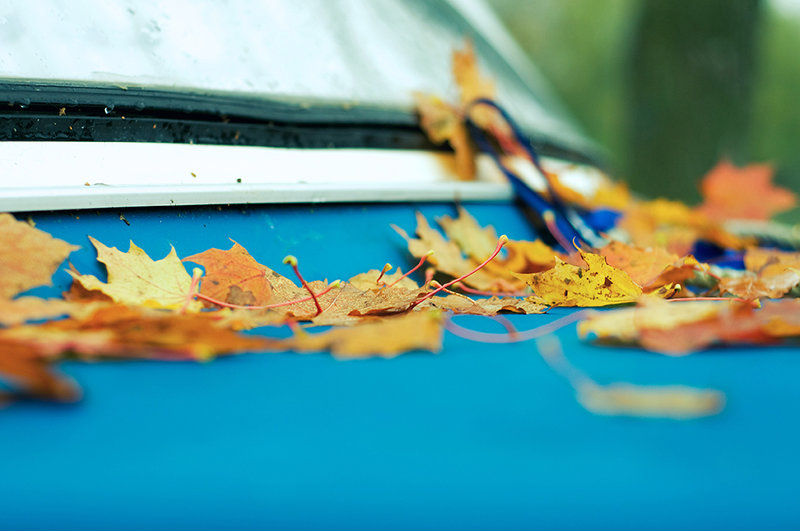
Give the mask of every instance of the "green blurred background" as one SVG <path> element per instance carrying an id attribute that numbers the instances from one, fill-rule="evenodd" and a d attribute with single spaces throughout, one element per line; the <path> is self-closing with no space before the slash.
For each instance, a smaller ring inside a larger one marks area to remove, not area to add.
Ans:
<path id="1" fill-rule="evenodd" d="M 800 109 L 797 101 L 800 94 L 800 0 L 490 0 L 490 4 L 565 102 L 588 135 L 606 148 L 608 165 L 615 177 L 627 181 L 633 190 L 652 196 L 664 196 L 692 202 L 698 201 L 697 181 L 723 156 L 741 165 L 750 162 L 772 162 L 777 170 L 776 182 L 800 192 Z"/>

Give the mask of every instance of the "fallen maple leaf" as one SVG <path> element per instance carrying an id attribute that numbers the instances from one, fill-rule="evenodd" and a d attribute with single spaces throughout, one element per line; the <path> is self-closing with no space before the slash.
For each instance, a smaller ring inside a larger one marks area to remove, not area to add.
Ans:
<path id="1" fill-rule="evenodd" d="M 0 340 L 0 379 L 10 383 L 18 390 L 18 395 L 62 402 L 73 402 L 79 400 L 81 393 L 78 387 L 72 380 L 53 371 L 49 365 L 37 355 L 36 349 L 29 345 L 10 340 Z M 4 396 L 0 395 L 0 406 Z"/>
<path id="2" fill-rule="evenodd" d="M 752 243 L 752 239 L 739 237 L 728 232 L 716 221 L 697 210 L 692 210 L 683 203 L 661 199 L 650 201 L 633 203 L 624 213 L 616 227 L 628 235 L 632 243 L 642 248 L 660 247 L 679 256 L 688 255 L 699 238 L 712 242 L 724 248 L 741 249 Z"/>
<path id="3" fill-rule="evenodd" d="M 549 366 L 568 380 L 576 392 L 576 399 L 584 408 L 593 413 L 605 415 L 664 418 L 681 420 L 713 415 L 722 410 L 726 398 L 721 392 L 710 389 L 699 389 L 680 385 L 664 386 L 645 386 L 626 383 L 614 383 L 607 385 L 600 385 L 569 363 L 563 353 L 560 342 L 555 335 L 541 337 L 537 342 L 538 350 Z"/>
<path id="4" fill-rule="evenodd" d="M 463 49 L 454 51 L 452 58 L 452 71 L 459 90 L 460 106 L 451 105 L 443 101 L 437 96 L 420 93 L 415 93 L 416 109 L 419 114 L 421 126 L 430 140 L 438 145 L 447 141 L 454 150 L 456 173 L 460 180 L 475 180 L 475 150 L 464 120 L 467 111 L 471 118 L 482 127 L 495 131 L 504 136 L 508 137 L 508 130 L 504 120 L 500 119 L 496 110 L 482 106 L 467 110 L 467 106 L 478 99 L 493 99 L 495 95 L 494 83 L 480 74 L 472 43 L 467 41 Z"/>
<path id="5" fill-rule="evenodd" d="M 539 239 L 533 241 L 515 240 L 510 240 L 505 247 L 506 253 L 506 258 L 501 258 L 497 263 L 493 262 L 487 264 L 487 270 L 494 272 L 499 267 L 503 267 L 508 271 L 523 273 L 532 273 L 544 271 L 555 266 L 556 258 L 568 262 L 568 257 L 561 253 L 557 252 Z"/>
<path id="6" fill-rule="evenodd" d="M 768 272 L 758 275 L 747 272 L 741 276 L 724 278 L 720 279 L 718 286 L 720 294 L 728 293 L 746 299 L 771 298 L 778 298 L 783 296 L 800 283 L 800 270 L 784 268 L 782 272 Z"/>
<path id="7" fill-rule="evenodd" d="M 22 325 L 0 331 L 0 341 L 12 341 L 34 349 L 38 357 L 51 359 L 67 354 L 75 354 L 82 358 L 137 358 L 171 360 L 207 360 L 215 356 L 242 352 L 263 350 L 272 344 L 271 340 L 259 337 L 245 336 L 215 325 L 216 317 L 213 313 L 189 314 L 179 314 L 140 307 L 114 305 L 99 308 L 86 317 L 53 321 L 38 325 Z"/>
<path id="8" fill-rule="evenodd" d="M 709 302 L 701 301 L 658 303 L 651 300 L 643 306 L 630 309 L 612 311 L 590 316 L 587 320 L 579 324 L 578 331 L 582 338 L 591 335 L 599 340 L 629 343 L 635 343 L 648 350 L 671 355 L 683 355 L 716 345 L 735 345 L 770 344 L 784 338 L 800 336 L 800 300 L 766 301 L 762 309 L 757 309 L 751 304 L 732 301 Z"/>
<path id="9" fill-rule="evenodd" d="M 671 303 L 651 297 L 639 299 L 639 305 L 634 308 L 626 308 L 592 314 L 578 325 L 578 336 L 585 338 L 590 335 L 598 340 L 625 343 L 634 343 L 638 338 L 641 329 L 672 330 L 682 325 L 714 318 L 721 309 L 721 303 L 702 301 Z"/>
<path id="10" fill-rule="evenodd" d="M 703 266 L 691 255 L 680 258 L 676 255 L 658 247 L 644 248 L 628 245 L 618 241 L 612 241 L 601 249 L 598 253 L 606 258 L 607 263 L 613 267 L 623 270 L 647 293 L 666 285 L 681 283 L 694 277 L 699 270 L 707 269 L 707 266 Z"/>
<path id="11" fill-rule="evenodd" d="M 479 299 L 471 299 L 461 296 L 450 295 L 446 297 L 435 297 L 430 300 L 430 306 L 444 310 L 449 310 L 456 314 L 462 314 L 492 316 L 502 313 L 532 314 L 543 313 L 548 307 L 527 299 L 504 297 L 494 297 Z"/>
<path id="12" fill-rule="evenodd" d="M 700 186 L 704 201 L 697 210 L 711 218 L 720 219 L 739 219 L 768 220 L 773 214 L 792 208 L 796 203 L 796 196 L 792 191 L 772 185 L 773 169 L 769 164 L 754 164 L 739 168 L 726 160 L 721 160 L 703 179 Z"/>
<path id="13" fill-rule="evenodd" d="M 454 160 L 456 176 L 461 180 L 467 181 L 474 180 L 476 171 L 475 158 L 475 150 L 466 127 L 458 110 L 435 96 L 415 92 L 416 109 L 420 118 L 420 125 L 430 140 L 435 144 L 440 145 L 448 142 L 454 152 Z"/>
<path id="14" fill-rule="evenodd" d="M 419 290 L 419 285 L 410 278 L 403 275 L 402 270 L 398 269 L 393 273 L 383 275 L 379 284 L 378 280 L 382 272 L 374 269 L 354 276 L 348 280 L 348 284 L 362 291 L 371 290 L 379 290 L 386 286 L 391 286 L 409 290 Z"/>
<path id="15" fill-rule="evenodd" d="M 377 320 L 370 320 L 349 328 L 335 328 L 329 331 L 315 334 L 305 333 L 298 334 L 282 343 L 283 348 L 303 352 L 330 350 L 333 355 L 340 359 L 355 359 L 373 357 L 381 357 L 390 358 L 406 352 L 422 350 L 435 353 L 441 350 L 443 330 L 442 323 L 443 315 L 438 311 L 425 310 L 412 312 L 392 317 L 383 317 Z"/>
<path id="16" fill-rule="evenodd" d="M 532 301 L 550 306 L 573 306 L 594 307 L 633 302 L 642 294 L 642 290 L 624 271 L 610 266 L 601 255 L 580 251 L 580 255 L 587 264 L 587 268 L 572 265 L 557 259 L 554 267 L 541 273 L 529 274 L 517 274 L 516 276 L 527 283 L 533 291 Z"/>
<path id="17" fill-rule="evenodd" d="M 129 250 L 126 254 L 113 247 L 108 247 L 90 236 L 89 238 L 97 250 L 99 261 L 105 264 L 108 272 L 108 283 L 104 283 L 92 275 L 80 275 L 75 272 L 69 271 L 75 281 L 88 290 L 100 291 L 119 303 L 166 309 L 180 309 L 196 312 L 203 308 L 202 302 L 192 299 L 192 279 L 178 257 L 173 246 L 165 258 L 154 261 L 140 248 L 131 241 Z"/>
<path id="18" fill-rule="evenodd" d="M 15 325 L 29 321 L 58 318 L 56 317 L 84 314 L 97 307 L 97 303 L 82 303 L 67 301 L 60 299 L 44 299 L 37 297 L 22 297 L 12 300 L 0 300 L 0 325 Z"/>
<path id="19" fill-rule="evenodd" d="M 750 248 L 745 251 L 744 262 L 747 270 L 756 273 L 769 275 L 783 272 L 787 269 L 796 269 L 800 270 L 800 253 L 783 251 L 775 249 Z"/>
<path id="20" fill-rule="evenodd" d="M 494 99 L 496 91 L 493 81 L 481 75 L 477 62 L 477 58 L 475 54 L 474 47 L 471 41 L 467 40 L 462 50 L 455 49 L 452 56 L 452 68 L 453 76 L 460 91 L 460 102 L 464 107 L 477 99 Z"/>
<path id="21" fill-rule="evenodd" d="M 681 419 L 690 419 L 718 414 L 724 406 L 725 398 L 723 393 L 712 389 L 701 389 L 678 385 L 672 386 L 645 386 L 626 383 L 616 383 L 602 386 L 591 382 L 583 382 L 576 387 L 578 401 L 588 410 L 596 414 Z"/>
<path id="22" fill-rule="evenodd" d="M 230 250 L 210 249 L 198 254 L 183 258 L 183 262 L 193 262 L 205 267 L 205 274 L 200 285 L 200 293 L 217 300 L 237 305 L 266 305 L 272 298 L 272 288 L 268 276 L 271 270 L 257 262 L 247 251 L 244 247 L 234 241 Z"/>
<path id="23" fill-rule="evenodd" d="M 424 216 L 417 211 L 417 224 L 416 233 L 419 238 L 412 238 L 402 229 L 396 226 L 391 226 L 407 241 L 409 250 L 413 256 L 419 258 L 433 252 L 428 261 L 439 271 L 456 278 L 466 274 L 473 270 L 477 264 L 477 260 L 471 260 L 464 257 L 459 246 L 455 243 L 446 239 L 436 230 L 431 227 Z M 513 292 L 523 288 L 524 284 L 515 278 L 505 278 L 483 270 L 479 270 L 462 281 L 479 290 L 490 292 Z"/>
<path id="24" fill-rule="evenodd" d="M 556 257 L 567 260 L 566 256 L 555 251 L 538 239 L 534 241 L 508 241 L 504 247 L 506 256 L 499 255 L 484 268 L 488 274 L 514 284 L 516 279 L 511 272 L 530 273 L 543 271 L 554 266 Z M 442 228 L 445 234 L 461 251 L 472 259 L 469 265 L 473 265 L 492 253 L 498 239 L 495 229 L 491 225 L 483 228 L 465 208 L 459 206 L 457 219 L 446 216 L 437 218 L 437 222 Z"/>
<path id="25" fill-rule="evenodd" d="M 463 253 L 476 260 L 482 260 L 493 252 L 498 239 L 498 235 L 492 226 L 482 227 L 472 215 L 464 207 L 458 206 L 458 217 L 444 216 L 437 218 L 437 222 L 442 228 L 449 239 L 456 244 Z"/>
<path id="26" fill-rule="evenodd" d="M 79 248 L 31 226 L 27 223 L 16 220 L 11 214 L 4 213 L 0 215 L 0 299 L 7 299 L 34 287 L 51 284 L 51 276 L 71 252 Z"/>

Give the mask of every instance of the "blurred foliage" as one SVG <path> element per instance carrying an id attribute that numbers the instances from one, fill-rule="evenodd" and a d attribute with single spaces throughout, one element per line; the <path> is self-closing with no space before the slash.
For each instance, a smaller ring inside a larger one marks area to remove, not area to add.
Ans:
<path id="1" fill-rule="evenodd" d="M 794 147 L 800 139 L 800 110 L 795 102 L 800 86 L 800 10 L 790 10 L 792 0 L 704 0 L 700 2 L 664 0 L 489 0 L 501 18 L 590 136 L 607 149 L 609 166 L 617 177 L 627 180 L 636 191 L 691 201 L 697 199 L 695 183 L 723 155 L 741 164 L 751 161 L 772 161 L 778 168 L 777 182 L 800 191 L 800 151 Z"/>

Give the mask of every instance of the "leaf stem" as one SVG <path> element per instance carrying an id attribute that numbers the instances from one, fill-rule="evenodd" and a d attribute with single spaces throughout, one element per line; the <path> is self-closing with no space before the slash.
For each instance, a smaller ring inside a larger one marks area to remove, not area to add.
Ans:
<path id="1" fill-rule="evenodd" d="M 403 279 L 407 277 L 414 272 L 420 268 L 425 262 L 428 258 L 434 254 L 434 250 L 430 250 L 424 254 L 421 258 L 418 264 L 392 283 L 385 287 L 390 288 L 397 284 Z"/>
<path id="2" fill-rule="evenodd" d="M 528 293 L 522 292 L 502 292 L 484 291 L 475 289 L 468 286 L 462 282 L 458 284 L 458 288 L 468 293 L 478 295 L 491 296 L 514 297 L 524 297 L 528 296 Z"/>
<path id="3" fill-rule="evenodd" d="M 376 284 L 380 284 L 381 279 L 382 279 L 387 272 L 392 269 L 392 265 L 391 264 L 387 262 L 382 269 L 379 276 L 376 280 Z"/>
<path id="4" fill-rule="evenodd" d="M 314 302 L 317 309 L 317 313 L 315 315 L 321 314 L 323 310 L 317 298 L 317 296 L 309 286 L 301 274 L 298 268 L 298 263 L 297 258 L 292 255 L 289 255 L 284 258 L 283 263 L 291 266 L 294 272 L 300 281 L 302 285 L 309 293 Z"/>
<path id="5" fill-rule="evenodd" d="M 240 305 L 229 303 L 212 298 L 199 292 L 194 294 L 194 296 L 200 299 L 217 305 L 223 307 L 234 309 L 245 309 L 254 310 L 269 309 L 296 304 L 313 300 L 311 296 L 275 304 L 255 306 Z M 325 289 L 317 294 L 318 297 L 326 294 L 335 288 L 339 287 L 341 283 L 339 280 L 336 280 Z"/>
<path id="6" fill-rule="evenodd" d="M 508 242 L 507 236 L 503 235 L 499 238 L 496 248 L 490 256 L 470 272 L 463 275 L 443 285 L 441 285 L 436 289 L 430 292 L 410 305 L 408 309 L 412 309 L 424 301 L 432 297 L 437 293 L 459 282 L 480 270 L 481 269 L 498 255 L 501 250 Z"/>

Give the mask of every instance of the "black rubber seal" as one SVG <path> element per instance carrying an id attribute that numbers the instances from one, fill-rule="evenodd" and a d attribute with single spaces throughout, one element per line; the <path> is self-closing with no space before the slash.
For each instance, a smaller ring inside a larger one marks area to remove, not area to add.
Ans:
<path id="1" fill-rule="evenodd" d="M 1 81 L 0 86 L 0 141 L 87 141 L 171 143 L 306 148 L 361 148 L 407 150 L 450 151 L 449 145 L 437 146 L 429 141 L 420 127 L 415 112 L 407 109 L 351 104 L 272 100 L 229 93 L 207 93 L 146 87 L 29 81 Z M 592 158 L 548 141 L 533 141 L 538 153 L 571 161 L 595 164 Z"/>

